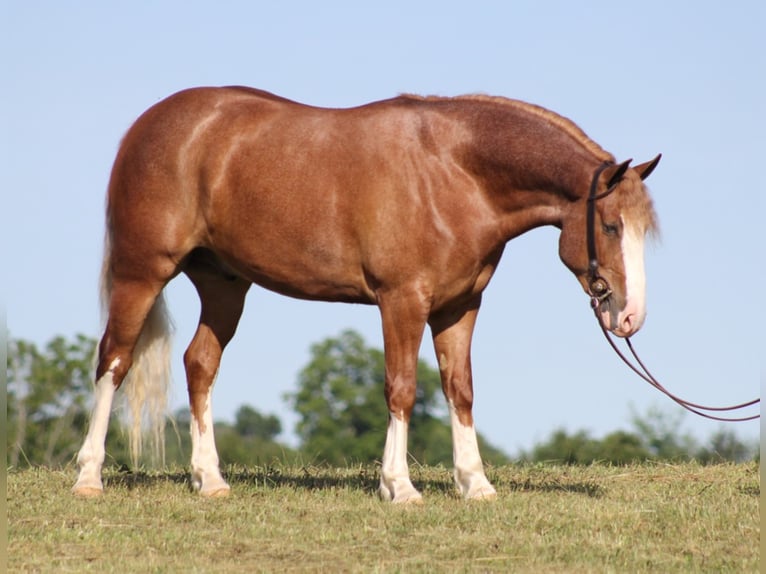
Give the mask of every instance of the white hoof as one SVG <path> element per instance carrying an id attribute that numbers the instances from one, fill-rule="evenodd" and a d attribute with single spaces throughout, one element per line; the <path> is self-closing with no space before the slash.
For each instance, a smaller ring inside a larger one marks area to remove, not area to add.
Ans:
<path id="1" fill-rule="evenodd" d="M 200 495 L 207 498 L 224 497 L 229 495 L 231 488 L 222 477 L 217 467 L 215 470 L 207 471 L 197 470 L 192 473 L 192 486 Z"/>
<path id="2" fill-rule="evenodd" d="M 482 471 L 462 472 L 458 470 L 455 473 L 455 480 L 458 490 L 465 500 L 471 500 L 492 499 L 496 497 L 496 491 L 490 483 Z"/>
<path id="3" fill-rule="evenodd" d="M 215 488 L 204 489 L 200 489 L 199 492 L 200 496 L 207 498 L 219 498 L 228 497 L 231 491 L 230 485 L 224 483 L 224 484 Z"/>
<path id="4" fill-rule="evenodd" d="M 423 504 L 422 495 L 417 491 L 408 478 L 403 478 L 387 481 L 381 477 L 379 492 L 381 500 L 398 504 Z"/>
<path id="5" fill-rule="evenodd" d="M 496 490 L 489 484 L 487 485 L 469 492 L 465 497 L 466 500 L 494 500 L 497 496 Z"/>
<path id="6" fill-rule="evenodd" d="M 100 474 L 100 469 L 96 471 L 92 471 L 86 467 L 80 471 L 76 482 L 72 489 L 72 493 L 77 496 L 91 498 L 99 496 L 103 494 L 104 489 Z"/>
<path id="7" fill-rule="evenodd" d="M 76 484 L 73 488 L 72 492 L 75 496 L 85 498 L 94 498 L 99 497 L 103 495 L 103 487 L 84 486 Z"/>

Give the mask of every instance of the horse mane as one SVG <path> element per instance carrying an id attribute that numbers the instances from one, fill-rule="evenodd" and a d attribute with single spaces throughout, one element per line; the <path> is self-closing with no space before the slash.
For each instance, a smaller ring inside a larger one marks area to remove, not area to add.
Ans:
<path id="1" fill-rule="evenodd" d="M 584 147 L 601 161 L 614 161 L 614 156 L 605 150 L 591 139 L 587 135 L 579 126 L 572 121 L 546 108 L 533 104 L 500 96 L 493 96 L 481 94 L 471 94 L 452 97 L 430 96 L 423 96 L 411 94 L 401 94 L 402 98 L 410 100 L 426 102 L 470 102 L 483 103 L 512 108 L 525 113 L 533 115 L 555 126 Z"/>

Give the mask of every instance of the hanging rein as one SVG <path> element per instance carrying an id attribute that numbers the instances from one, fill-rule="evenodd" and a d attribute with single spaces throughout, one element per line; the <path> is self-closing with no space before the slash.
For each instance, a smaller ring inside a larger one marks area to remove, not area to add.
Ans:
<path id="1" fill-rule="evenodd" d="M 710 407 L 697 404 L 681 398 L 667 390 L 649 371 L 636 353 L 629 337 L 625 339 L 628 347 L 637 364 L 632 363 L 618 347 L 613 338 L 598 318 L 599 306 L 607 305 L 612 292 L 608 282 L 598 274 L 598 262 L 596 250 L 595 227 L 595 221 L 596 201 L 609 195 L 615 190 L 617 183 L 613 184 L 604 192 L 597 194 L 599 176 L 611 163 L 605 162 L 596 169 L 591 184 L 587 203 L 586 224 L 588 259 L 588 274 L 589 294 L 591 298 L 591 305 L 600 327 L 610 345 L 623 362 L 641 378 L 687 410 L 700 416 L 717 421 L 734 422 L 753 420 L 760 418 L 760 414 L 742 417 L 720 416 L 709 413 L 731 412 L 740 410 L 760 403 L 760 398 L 736 405 L 724 407 Z"/>

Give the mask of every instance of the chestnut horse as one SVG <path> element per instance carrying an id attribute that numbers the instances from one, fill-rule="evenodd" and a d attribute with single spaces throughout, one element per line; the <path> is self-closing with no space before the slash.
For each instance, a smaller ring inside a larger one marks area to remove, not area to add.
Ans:
<path id="1" fill-rule="evenodd" d="M 178 273 L 187 274 L 202 300 L 199 327 L 184 356 L 191 414 L 191 483 L 204 496 L 226 495 L 230 488 L 221 475 L 214 439 L 211 393 L 223 350 L 234 334 L 251 283 L 296 298 L 377 305 L 381 313 L 385 355 L 385 397 L 390 414 L 382 462 L 379 493 L 385 501 L 418 502 L 422 497 L 410 481 L 407 460 L 408 423 L 415 400 L 417 355 L 426 324 L 430 327 L 451 419 L 456 487 L 466 499 L 494 497 L 495 491 L 485 476 L 474 429 L 470 345 L 481 298 L 509 240 L 533 228 L 549 224 L 561 229 L 559 256 L 596 302 L 601 323 L 618 336 L 629 336 L 640 328 L 645 317 L 644 237 L 655 225 L 652 204 L 642 181 L 655 168 L 659 158 L 634 167 L 618 163 L 569 120 L 537 106 L 503 98 L 476 96 L 449 98 L 403 96 L 350 109 L 325 109 L 303 105 L 260 90 L 238 87 L 184 90 L 151 107 L 131 126 L 118 151 L 108 187 L 106 247 L 101 284 L 107 320 L 99 348 L 94 405 L 90 427 L 78 456 L 79 476 L 73 491 L 83 496 L 101 494 L 106 431 L 115 391 L 125 382 L 140 433 L 142 407 L 155 415 L 161 429 L 168 370 L 167 320 L 161 291 Z M 608 294 L 592 293 L 586 232 L 590 188 L 595 210 L 590 216 L 599 275 L 610 287 Z"/>

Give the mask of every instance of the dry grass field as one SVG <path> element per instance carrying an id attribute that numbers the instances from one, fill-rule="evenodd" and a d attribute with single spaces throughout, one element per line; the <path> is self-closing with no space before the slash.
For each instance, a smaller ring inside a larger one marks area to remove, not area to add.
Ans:
<path id="1" fill-rule="evenodd" d="M 382 503 L 375 496 L 377 467 L 337 468 L 280 466 L 225 469 L 233 489 L 230 498 L 205 500 L 190 492 L 185 470 L 136 473 L 107 470 L 105 496 L 94 500 L 75 499 L 69 491 L 75 476 L 73 469 L 10 471 L 8 477 L 8 568 L 10 572 L 582 572 L 759 572 L 759 509 L 760 487 L 757 464 L 742 465 L 650 464 L 622 467 L 593 466 L 513 465 L 487 469 L 499 493 L 495 501 L 467 503 L 456 496 L 448 468 L 413 466 L 413 482 L 423 490 L 425 505 L 400 507 Z"/>

